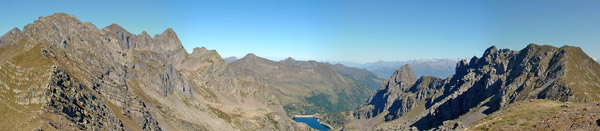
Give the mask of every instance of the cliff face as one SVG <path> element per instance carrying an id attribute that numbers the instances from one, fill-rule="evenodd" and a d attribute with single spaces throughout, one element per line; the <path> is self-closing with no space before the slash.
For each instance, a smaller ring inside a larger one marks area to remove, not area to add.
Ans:
<path id="1" fill-rule="evenodd" d="M 90 23 L 82 23 L 75 16 L 59 13 L 47 17 L 43 17 L 28 25 L 21 31 L 13 30 L 0 37 L 0 98 L 2 114 L 9 118 L 0 120 L 4 124 L 0 125 L 0 130 L 30 129 L 87 130 L 103 129 L 118 130 L 246 130 L 268 129 L 292 130 L 298 127 L 285 113 L 273 94 L 262 89 L 260 85 L 249 87 L 243 86 L 238 78 L 232 76 L 227 66 L 216 51 L 209 51 L 199 47 L 191 54 L 186 53 L 173 29 L 168 29 L 152 38 L 146 33 L 135 35 L 114 24 L 100 30 Z"/>
<path id="2" fill-rule="evenodd" d="M 371 119 L 371 123 L 378 123 L 380 128 L 386 129 L 393 128 L 407 129 L 410 125 L 419 129 L 444 128 L 450 126 L 458 128 L 464 125 L 468 125 L 512 103 L 529 99 L 546 99 L 558 101 L 586 102 L 599 100 L 600 92 L 600 83 L 598 79 L 600 74 L 600 65 L 587 56 L 580 48 L 576 47 L 565 46 L 560 48 L 531 44 L 519 51 L 514 51 L 506 49 L 499 50 L 494 47 L 488 48 L 481 58 L 474 57 L 469 61 L 463 60 L 458 63 L 454 75 L 446 79 L 442 79 L 431 77 L 422 77 L 414 84 L 410 84 L 411 80 L 402 80 L 398 83 L 410 83 L 405 86 L 401 84 L 391 84 L 394 89 L 382 88 L 364 105 L 355 112 L 355 116 L 360 119 Z M 411 73 L 395 73 L 389 81 L 391 81 Z M 402 124 L 392 125 L 387 123 L 379 124 L 383 121 L 393 121 Z M 384 119 L 374 120 L 379 115 L 383 115 Z M 392 95 L 379 95 L 382 94 L 399 94 L 397 98 Z M 406 72 L 404 67 L 397 72 Z M 391 86 L 387 82 L 386 87 Z"/>

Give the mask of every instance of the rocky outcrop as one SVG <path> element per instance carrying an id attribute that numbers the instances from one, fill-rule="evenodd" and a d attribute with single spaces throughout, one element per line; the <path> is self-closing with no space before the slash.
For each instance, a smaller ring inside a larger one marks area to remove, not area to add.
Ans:
<path id="1" fill-rule="evenodd" d="M 421 84 L 407 84 L 407 86 L 398 86 L 394 89 L 401 91 L 390 91 L 383 87 L 373 98 L 381 99 L 371 99 L 366 106 L 361 107 L 355 115 L 358 118 L 372 118 L 367 114 L 378 114 L 375 112 L 383 112 L 380 107 L 386 107 L 384 111 L 389 113 L 380 115 L 385 115 L 385 121 L 390 121 L 402 117 L 404 122 L 398 129 L 410 129 L 405 127 L 413 126 L 419 129 L 428 129 L 452 126 L 456 123 L 467 126 L 480 119 L 512 103 L 529 99 L 546 99 L 560 101 L 586 102 L 598 100 L 600 85 L 597 78 L 600 78 L 600 65 L 587 56 L 579 47 L 564 46 L 560 48 L 531 44 L 519 51 L 514 51 L 506 49 L 499 50 L 492 46 L 486 50 L 481 58 L 474 57 L 469 61 L 463 60 L 458 63 L 454 75 L 446 79 L 427 77 L 420 78 Z M 399 96 L 412 96 L 408 98 L 404 97 L 390 99 L 386 97 L 375 97 L 379 94 L 388 94 L 398 92 Z M 402 78 L 402 74 L 394 74 L 391 79 Z M 404 113 L 413 111 L 418 115 L 408 115 Z M 379 125 L 383 128 L 390 128 Z"/>
<path id="2" fill-rule="evenodd" d="M 407 101 L 403 101 L 401 97 L 405 97 L 405 94 L 412 85 L 414 85 L 417 79 L 409 65 L 404 65 L 399 69 L 395 71 L 393 77 L 387 80 L 384 84 L 376 93 L 376 94 L 371 97 L 366 105 L 362 105 L 356 112 L 355 116 L 359 119 L 366 119 L 371 118 L 380 114 L 384 112 L 384 110 L 389 110 L 393 106 L 399 108 L 400 105 L 413 102 L 411 100 Z"/>

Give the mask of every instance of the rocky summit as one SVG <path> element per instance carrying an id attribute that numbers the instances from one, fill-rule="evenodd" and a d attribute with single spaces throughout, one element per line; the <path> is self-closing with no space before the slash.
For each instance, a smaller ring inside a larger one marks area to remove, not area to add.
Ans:
<path id="1" fill-rule="evenodd" d="M 469 61 L 463 60 L 457 63 L 455 74 L 445 79 L 427 76 L 416 79 L 408 65 L 398 69 L 390 79 L 363 105 L 354 112 L 355 120 L 345 125 L 345 129 L 360 129 L 407 130 L 411 129 L 428 130 L 433 129 L 448 130 L 465 129 L 492 114 L 501 114 L 506 111 L 514 111 L 512 104 L 527 100 L 544 99 L 559 102 L 584 103 L 597 102 L 600 98 L 600 65 L 587 55 L 579 47 L 565 46 L 559 48 L 551 46 L 531 44 L 519 51 L 504 49 L 500 50 L 493 46 L 487 49 L 481 58 L 473 57 Z M 574 123 L 572 121 L 563 120 L 540 124 L 565 124 Z M 580 126 L 599 128 L 595 125 L 590 126 L 584 124 Z M 561 129 L 579 129 L 576 127 L 565 127 Z M 491 129 L 479 125 L 475 128 Z M 590 118 L 594 120 L 599 118 Z"/>

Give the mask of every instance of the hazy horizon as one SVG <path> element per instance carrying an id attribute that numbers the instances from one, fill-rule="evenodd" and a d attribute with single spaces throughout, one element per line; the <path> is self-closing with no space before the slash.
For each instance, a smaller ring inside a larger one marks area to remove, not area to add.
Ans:
<path id="1" fill-rule="evenodd" d="M 223 58 L 234 56 L 240 58 L 249 53 L 274 60 L 290 57 L 301 60 L 334 61 L 344 61 L 362 63 L 381 61 L 401 61 L 421 59 L 463 59 L 481 55 L 485 49 L 493 45 L 500 49 L 507 48 L 514 50 L 520 50 L 530 43 L 558 46 L 568 45 L 581 47 L 589 55 L 594 58 L 600 57 L 600 43 L 600 17 L 593 12 L 600 12 L 600 2 L 594 1 L 509 1 L 459 1 L 430 3 L 426 2 L 382 1 L 369 2 L 353 1 L 245 1 L 200 1 L 186 2 L 164 1 L 115 1 L 111 2 L 79 1 L 64 3 L 49 1 L 20 1 L 10 0 L 0 2 L 3 12 L 22 12 L 0 14 L 4 18 L 10 18 L 10 21 L 3 21 L 0 27 L 2 34 L 15 27 L 22 29 L 26 24 L 31 23 L 40 16 L 47 16 L 60 11 L 77 16 L 81 21 L 94 23 L 100 29 L 115 22 L 134 34 L 138 34 L 145 30 L 150 34 L 157 34 L 168 28 L 173 28 L 189 53 L 195 47 L 204 47 L 217 50 Z"/>

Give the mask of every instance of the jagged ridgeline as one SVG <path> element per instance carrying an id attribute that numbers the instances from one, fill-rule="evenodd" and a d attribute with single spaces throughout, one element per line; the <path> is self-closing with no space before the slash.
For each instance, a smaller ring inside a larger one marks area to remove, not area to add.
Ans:
<path id="1" fill-rule="evenodd" d="M 582 103 L 597 102 L 600 98 L 600 65 L 582 51 L 580 47 L 564 46 L 559 48 L 551 46 L 531 44 L 519 51 L 515 51 L 507 49 L 498 50 L 493 46 L 487 49 L 481 58 L 474 57 L 469 60 L 461 60 L 456 67 L 456 73 L 449 78 L 443 79 L 427 76 L 417 79 L 408 65 L 397 70 L 391 78 L 385 82 L 383 87 L 355 112 L 354 116 L 358 119 L 346 125 L 346 129 L 354 129 L 358 128 L 367 129 L 375 128 L 380 129 L 393 129 L 408 130 L 410 126 L 421 130 L 436 129 L 463 129 L 493 113 L 502 114 L 500 111 L 515 103 L 530 99 L 547 99 L 547 105 L 553 105 L 557 102 L 569 102 Z M 597 127 L 594 118 L 576 118 L 583 121 L 574 123 L 582 126 L 563 126 L 565 131 L 585 127 Z M 522 126 L 528 128 L 544 129 L 544 127 L 531 126 L 526 123 L 519 123 L 515 122 L 509 125 Z M 573 124 L 571 120 L 560 124 Z M 517 119 L 519 115 L 511 117 Z M 519 108 L 525 107 L 515 106 Z"/>
<path id="2" fill-rule="evenodd" d="M 21 30 L 13 29 L 0 38 L 0 115 L 0 130 L 33 130 L 37 129 L 64 130 L 259 130 L 286 130 L 309 129 L 305 124 L 297 124 L 287 116 L 275 94 L 260 83 L 248 84 L 248 79 L 235 77 L 226 64 L 216 51 L 203 48 L 195 48 L 191 54 L 187 53 L 173 30 L 169 29 L 152 37 L 145 32 L 135 35 L 115 24 L 99 29 L 90 23 L 82 22 L 72 15 L 58 13 L 45 17 L 41 17 Z"/>

